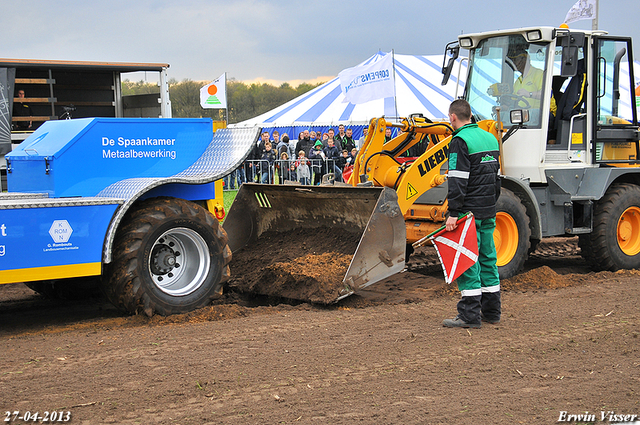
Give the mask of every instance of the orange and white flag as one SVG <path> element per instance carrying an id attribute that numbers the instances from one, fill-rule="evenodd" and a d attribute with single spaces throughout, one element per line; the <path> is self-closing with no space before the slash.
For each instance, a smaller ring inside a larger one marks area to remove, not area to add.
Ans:
<path id="1" fill-rule="evenodd" d="M 223 109 L 227 108 L 226 89 L 226 72 L 210 84 L 206 85 L 200 89 L 200 99 L 201 107 L 205 109 Z"/>

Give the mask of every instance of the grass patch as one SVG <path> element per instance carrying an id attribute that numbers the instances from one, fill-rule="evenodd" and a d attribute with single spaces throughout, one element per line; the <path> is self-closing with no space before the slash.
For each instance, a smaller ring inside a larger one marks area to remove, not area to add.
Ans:
<path id="1" fill-rule="evenodd" d="M 237 194 L 238 190 L 237 189 L 235 190 L 224 190 L 223 193 L 223 205 L 226 212 L 230 210 L 232 204 Z"/>

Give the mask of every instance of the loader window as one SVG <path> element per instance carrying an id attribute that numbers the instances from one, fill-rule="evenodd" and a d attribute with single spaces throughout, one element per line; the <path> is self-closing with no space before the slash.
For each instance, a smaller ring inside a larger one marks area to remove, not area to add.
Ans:
<path id="1" fill-rule="evenodd" d="M 565 150 L 570 149 L 583 151 L 586 147 L 586 95 L 587 83 L 586 66 L 584 50 L 581 46 L 577 52 L 576 74 L 572 76 L 562 76 L 561 69 L 563 53 L 563 47 L 557 45 L 554 57 L 553 75 L 551 93 L 552 97 L 549 120 L 548 144 L 547 149 L 556 150 Z"/>
<path id="2" fill-rule="evenodd" d="M 529 43 L 520 35 L 510 35 L 485 39 L 479 43 L 478 47 L 470 52 L 469 74 L 465 94 L 478 121 L 484 119 L 497 119 L 496 107 L 501 106 L 501 119 L 507 127 L 512 124 L 509 120 L 509 111 L 516 109 L 528 109 L 530 117 L 527 127 L 541 127 L 541 108 L 543 104 L 547 67 L 548 43 Z"/>
<path id="3" fill-rule="evenodd" d="M 599 55 L 596 59 L 597 72 L 596 107 L 597 120 L 599 125 L 628 124 L 632 123 L 636 120 L 634 108 L 632 87 L 634 87 L 630 64 L 630 45 L 626 40 L 598 39 Z"/>
<path id="4" fill-rule="evenodd" d="M 596 36 L 594 42 L 596 49 L 594 60 L 595 70 L 595 77 L 593 94 L 595 107 L 595 113 L 593 119 L 595 149 L 592 150 L 594 162 L 604 163 L 609 165 L 639 163 L 640 151 L 639 135 L 637 129 L 637 112 L 635 107 L 634 80 L 631 39 L 620 37 Z"/>

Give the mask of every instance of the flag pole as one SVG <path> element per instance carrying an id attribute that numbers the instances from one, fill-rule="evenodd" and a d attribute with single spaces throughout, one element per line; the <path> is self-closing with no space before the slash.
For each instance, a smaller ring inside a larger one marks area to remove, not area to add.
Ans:
<path id="1" fill-rule="evenodd" d="M 413 248 L 417 248 L 424 245 L 437 234 L 446 229 L 446 223 L 428 235 L 415 242 L 412 244 Z M 473 217 L 473 213 L 469 212 L 462 216 L 457 219 L 457 224 L 469 218 Z"/>
<path id="2" fill-rule="evenodd" d="M 225 90 L 225 94 L 226 104 L 224 110 L 224 115 L 225 125 L 225 129 L 228 125 L 228 106 L 229 100 L 227 94 L 228 94 L 227 87 L 227 81 L 226 72 L 224 72 Z"/>
<path id="3" fill-rule="evenodd" d="M 392 49 L 392 64 L 393 74 L 394 94 L 394 101 L 395 115 L 397 121 L 398 119 L 397 98 L 396 87 L 396 81 L 395 62 L 395 58 L 394 49 Z"/>
<path id="4" fill-rule="evenodd" d="M 595 0 L 595 12 L 594 17 L 592 20 L 592 30 L 597 30 L 598 28 L 598 24 L 599 4 L 599 0 Z"/>

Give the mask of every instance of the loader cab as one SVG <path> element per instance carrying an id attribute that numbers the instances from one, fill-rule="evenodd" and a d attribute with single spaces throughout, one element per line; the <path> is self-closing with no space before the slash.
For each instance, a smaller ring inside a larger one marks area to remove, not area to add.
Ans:
<path id="1" fill-rule="evenodd" d="M 477 121 L 488 119 L 497 119 L 497 109 L 500 108 L 501 120 L 505 126 L 511 126 L 510 110 L 525 109 L 529 111 L 529 121 L 526 128 L 539 128 L 543 123 L 541 111 L 544 101 L 544 94 L 547 69 L 549 42 L 528 42 L 521 33 L 484 38 L 476 48 L 471 50 L 468 81 L 465 93 Z"/>
<path id="2" fill-rule="evenodd" d="M 558 168 L 581 168 L 593 166 L 628 166 L 637 164 L 640 157 L 638 124 L 635 103 L 633 64 L 631 39 L 627 37 L 612 37 L 601 31 L 570 30 L 566 28 L 538 27 L 458 36 L 459 46 L 469 50 L 469 64 L 464 96 L 471 106 L 475 120 L 498 120 L 498 113 L 505 128 L 515 127 L 510 117 L 510 111 L 527 110 L 530 121 L 517 126 L 517 131 L 509 136 L 503 145 L 504 173 L 526 179 L 533 183 L 546 183 L 546 170 Z"/>
<path id="3" fill-rule="evenodd" d="M 469 48 L 469 64 L 464 96 L 469 103 L 476 121 L 487 120 L 501 121 L 505 129 L 517 126 L 518 130 L 503 143 L 503 167 L 506 174 L 528 178 L 533 182 L 542 182 L 545 178 L 540 166 L 545 154 L 550 118 L 551 101 L 550 96 L 555 51 L 553 28 L 532 28 L 509 31 L 500 31 L 459 37 L 460 47 Z M 521 124 L 511 121 L 511 111 L 527 111 L 529 120 Z"/>
<path id="4" fill-rule="evenodd" d="M 550 121 L 547 151 L 544 163 L 580 162 L 600 166 L 627 166 L 638 163 L 638 125 L 635 104 L 633 65 L 631 39 L 627 37 L 610 37 L 599 31 L 591 34 L 591 44 L 585 34 L 559 32 L 554 61 L 552 85 L 552 95 L 555 99 L 557 108 Z"/>

